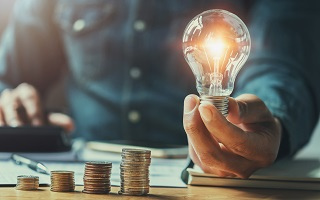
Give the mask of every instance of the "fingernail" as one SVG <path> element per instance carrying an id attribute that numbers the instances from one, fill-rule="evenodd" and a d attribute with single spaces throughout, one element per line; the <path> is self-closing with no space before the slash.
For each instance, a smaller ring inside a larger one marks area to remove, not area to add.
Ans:
<path id="1" fill-rule="evenodd" d="M 16 120 L 10 120 L 9 125 L 12 127 L 17 127 L 21 125 L 21 123 L 20 123 Z"/>
<path id="2" fill-rule="evenodd" d="M 201 104 L 199 107 L 199 111 L 201 116 L 205 121 L 210 122 L 212 118 L 212 113 L 210 109 L 204 104 Z"/>
<path id="3" fill-rule="evenodd" d="M 184 103 L 184 113 L 187 114 L 192 112 L 195 108 L 197 104 L 197 99 L 196 101 L 195 97 L 189 95 L 189 96 L 186 97 Z"/>

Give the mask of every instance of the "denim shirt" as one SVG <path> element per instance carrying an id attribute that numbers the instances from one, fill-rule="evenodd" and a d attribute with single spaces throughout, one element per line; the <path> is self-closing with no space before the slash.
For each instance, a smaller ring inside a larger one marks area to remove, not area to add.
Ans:
<path id="1" fill-rule="evenodd" d="M 90 140 L 129 140 L 147 143 L 180 144 L 187 144 L 186 136 L 182 126 L 183 98 L 190 93 L 196 93 L 194 76 L 183 58 L 181 47 L 181 40 L 184 28 L 195 15 L 212 8 L 226 9 L 238 15 L 249 25 L 253 43 L 252 55 L 239 76 L 234 94 L 251 93 L 258 95 L 266 104 L 275 116 L 279 117 L 286 131 L 286 136 L 283 143 L 288 142 L 285 146 L 293 152 L 306 143 L 315 124 L 318 113 L 319 91 L 299 70 L 305 67 L 304 61 L 308 61 L 309 67 L 319 72 L 314 66 L 319 59 L 306 60 L 310 57 L 303 54 L 310 49 L 300 41 L 297 45 L 305 47 L 294 50 L 297 38 L 306 36 L 300 34 L 312 34 L 306 40 L 313 43 L 319 30 L 310 33 L 313 16 L 311 22 L 307 21 L 305 31 L 296 30 L 295 18 L 304 17 L 310 7 L 291 16 L 282 10 L 289 4 L 284 1 L 260 1 L 256 3 L 252 1 L 168 0 L 20 0 L 16 5 L 14 14 L 0 47 L 0 68 L 1 90 L 7 87 L 14 87 L 23 81 L 34 85 L 42 94 L 63 73 L 67 72 L 66 83 L 66 92 L 72 116 L 76 123 L 75 135 Z M 319 46 L 314 45 L 314 52 Z"/>

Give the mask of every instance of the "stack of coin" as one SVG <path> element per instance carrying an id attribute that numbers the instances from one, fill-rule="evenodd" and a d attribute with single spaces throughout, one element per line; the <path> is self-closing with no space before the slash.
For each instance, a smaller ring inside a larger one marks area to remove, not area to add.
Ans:
<path id="1" fill-rule="evenodd" d="M 38 176 L 34 176 L 20 175 L 22 176 L 17 176 L 17 182 L 16 189 L 19 190 L 34 190 L 38 189 L 39 185 L 39 178 Z"/>
<path id="2" fill-rule="evenodd" d="M 149 168 L 151 161 L 151 151 L 147 150 L 135 149 L 128 149 L 126 148 L 122 150 L 122 161 L 120 165 L 120 176 L 121 182 L 119 194 L 132 195 L 145 195 L 149 193 Z"/>
<path id="3" fill-rule="evenodd" d="M 110 192 L 111 188 L 110 180 L 112 165 L 112 163 L 108 162 L 86 162 L 85 166 L 84 179 L 83 177 L 84 183 L 84 188 L 83 192 L 85 193 L 96 194 L 107 194 Z"/>
<path id="4" fill-rule="evenodd" d="M 69 192 L 74 191 L 75 188 L 74 173 L 73 171 L 51 171 L 51 191 L 56 192 Z"/>

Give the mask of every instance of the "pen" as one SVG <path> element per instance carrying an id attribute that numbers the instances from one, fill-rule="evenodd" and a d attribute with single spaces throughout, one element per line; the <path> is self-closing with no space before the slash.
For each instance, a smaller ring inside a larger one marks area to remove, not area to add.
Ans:
<path id="1" fill-rule="evenodd" d="M 40 163 L 41 162 L 34 161 L 25 157 L 21 156 L 17 154 L 12 154 L 11 158 L 16 164 L 21 165 L 25 165 L 27 166 L 34 171 L 44 174 L 50 174 L 49 170 L 47 168 L 44 164 Z"/>

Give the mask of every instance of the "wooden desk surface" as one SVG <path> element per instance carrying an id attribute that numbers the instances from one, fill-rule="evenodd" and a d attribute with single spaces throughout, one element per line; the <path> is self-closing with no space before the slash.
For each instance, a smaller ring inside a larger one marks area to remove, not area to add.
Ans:
<path id="1" fill-rule="evenodd" d="M 118 195 L 117 192 L 119 188 L 114 186 L 110 194 L 106 195 L 85 194 L 81 192 L 83 188 L 82 186 L 77 186 L 75 192 L 65 193 L 51 192 L 49 187 L 40 187 L 40 189 L 36 191 L 24 191 L 16 190 L 12 187 L 0 187 L 0 199 L 3 200 L 31 199 L 44 200 L 50 199 L 73 200 L 84 200 L 82 199 L 94 200 L 105 199 L 103 200 L 114 199 L 128 199 L 132 200 L 137 199 L 163 200 L 180 199 L 192 199 L 196 200 L 209 199 L 226 199 L 230 200 L 237 199 L 320 199 L 320 192 L 316 191 L 283 190 L 257 189 L 233 188 L 206 187 L 190 186 L 187 188 L 156 188 L 154 187 L 150 189 L 150 195 L 139 197 Z"/>

